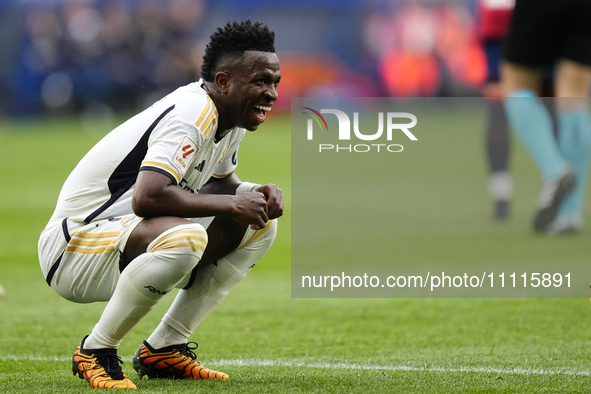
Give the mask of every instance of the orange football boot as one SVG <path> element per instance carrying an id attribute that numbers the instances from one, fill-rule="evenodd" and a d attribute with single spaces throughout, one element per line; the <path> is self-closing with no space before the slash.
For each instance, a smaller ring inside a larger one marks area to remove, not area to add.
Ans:
<path id="1" fill-rule="evenodd" d="M 94 388 L 129 389 L 135 389 L 137 388 L 133 382 L 127 378 L 120 365 L 122 362 L 121 358 L 117 356 L 117 349 L 84 349 L 84 343 L 86 336 L 78 346 L 72 360 L 72 370 L 74 375 L 78 374 L 80 379 L 85 379 Z"/>
<path id="2" fill-rule="evenodd" d="M 150 378 L 173 379 L 194 379 L 198 380 L 207 379 L 230 379 L 226 373 L 214 371 L 203 366 L 200 362 L 196 360 L 196 354 L 192 351 L 196 349 L 198 345 L 194 342 L 190 342 L 186 344 L 176 345 L 169 346 L 161 349 L 153 349 L 145 340 L 137 351 L 133 359 L 133 367 L 137 372 L 140 379 L 145 375 Z"/>

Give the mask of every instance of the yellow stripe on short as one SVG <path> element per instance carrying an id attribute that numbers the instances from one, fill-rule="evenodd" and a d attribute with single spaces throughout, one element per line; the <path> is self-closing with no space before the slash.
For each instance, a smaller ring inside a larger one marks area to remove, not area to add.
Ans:
<path id="1" fill-rule="evenodd" d="M 102 238 L 113 237 L 117 237 L 122 233 L 118 232 L 98 233 L 87 233 L 77 232 L 72 235 L 72 237 L 89 238 Z"/>
<path id="2" fill-rule="evenodd" d="M 83 241 L 81 240 L 71 239 L 69 243 L 70 244 L 89 246 L 108 245 L 113 243 L 113 240 L 95 241 Z"/>
<path id="3" fill-rule="evenodd" d="M 159 163 L 149 161 L 145 161 L 140 165 L 152 166 L 163 169 L 173 175 L 177 181 L 177 183 L 180 183 L 181 179 L 179 175 L 173 170 L 167 166 Z"/>
<path id="4" fill-rule="evenodd" d="M 114 246 L 109 246 L 105 248 L 100 248 L 88 249 L 68 246 L 67 248 L 66 246 L 66 251 L 82 253 L 89 254 L 102 253 L 106 251 L 112 251 L 114 250 Z"/>

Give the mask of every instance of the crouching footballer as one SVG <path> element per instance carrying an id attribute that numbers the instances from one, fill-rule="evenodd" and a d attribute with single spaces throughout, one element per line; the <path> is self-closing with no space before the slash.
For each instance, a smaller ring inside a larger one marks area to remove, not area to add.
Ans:
<path id="1" fill-rule="evenodd" d="M 208 369 L 195 359 L 196 343 L 187 341 L 195 329 L 270 248 L 276 236 L 277 220 L 283 213 L 283 198 L 280 189 L 272 184 L 262 185 L 241 181 L 234 173 L 240 143 L 247 130 L 256 131 L 277 99 L 277 86 L 281 78 L 279 62 L 274 50 L 274 34 L 263 23 L 247 21 L 229 23 L 212 34 L 204 56 L 200 80 L 180 88 L 116 128 L 91 149 L 68 177 L 60 193 L 55 211 L 39 240 L 40 265 L 47 282 L 59 295 L 70 301 L 81 303 L 108 301 L 99 321 L 77 346 L 72 361 L 72 371 L 95 388 L 137 388 L 123 371 L 117 350 L 123 338 L 173 288 L 180 289 L 172 305 L 154 331 L 139 347 L 133 359 L 133 366 L 139 377 L 185 379 L 229 379 L 227 374 Z"/>

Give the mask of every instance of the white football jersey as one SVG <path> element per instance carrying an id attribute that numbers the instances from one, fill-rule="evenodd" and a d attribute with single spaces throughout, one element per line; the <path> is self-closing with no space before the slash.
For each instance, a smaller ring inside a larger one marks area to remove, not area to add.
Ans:
<path id="1" fill-rule="evenodd" d="M 237 165 L 237 152 L 246 129 L 234 128 L 219 141 L 214 141 L 218 123 L 218 112 L 208 93 L 203 89 L 201 80 L 178 89 L 113 130 L 94 146 L 79 163 L 67 179 L 60 193 L 56 208 L 48 226 L 67 217 L 71 220 L 88 223 L 94 220 L 117 217 L 133 214 L 131 201 L 135 184 L 139 171 L 146 170 L 157 171 L 169 177 L 174 184 L 190 192 L 196 193 L 212 176 L 221 178 L 233 172 Z"/>

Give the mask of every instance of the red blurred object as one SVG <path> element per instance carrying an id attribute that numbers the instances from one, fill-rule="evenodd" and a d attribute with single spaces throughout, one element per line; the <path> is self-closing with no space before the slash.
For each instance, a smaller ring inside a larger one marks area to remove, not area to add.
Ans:
<path id="1" fill-rule="evenodd" d="M 327 52 L 283 52 L 278 54 L 281 64 L 282 79 L 278 89 L 279 97 L 273 109 L 282 110 L 289 110 L 291 105 L 291 97 L 370 97 L 378 95 L 373 83 L 368 77 L 356 73 L 347 66 L 341 59 Z"/>
<path id="2" fill-rule="evenodd" d="M 477 32 L 481 40 L 504 39 L 508 33 L 511 16 L 514 6 L 514 0 L 480 0 L 478 3 L 478 24 L 479 28 Z"/>
<path id="3" fill-rule="evenodd" d="M 438 65 L 434 55 L 429 53 L 419 54 L 414 54 L 409 52 L 403 51 L 392 50 L 381 59 L 380 69 L 387 89 L 391 95 L 401 97 L 424 96 L 434 96 L 440 84 L 440 77 Z"/>

